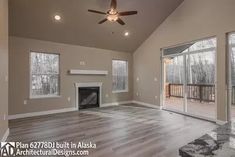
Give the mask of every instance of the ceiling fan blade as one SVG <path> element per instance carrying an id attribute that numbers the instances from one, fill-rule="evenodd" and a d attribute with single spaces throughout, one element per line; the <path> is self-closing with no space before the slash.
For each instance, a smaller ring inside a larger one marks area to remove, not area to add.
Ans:
<path id="1" fill-rule="evenodd" d="M 106 15 L 106 13 L 104 12 L 93 10 L 89 9 L 88 11 L 94 13 L 102 14 Z"/>
<path id="2" fill-rule="evenodd" d="M 115 0 L 111 0 L 111 7 L 112 9 L 116 9 L 117 7 L 117 1 Z"/>
<path id="3" fill-rule="evenodd" d="M 97 24 L 101 24 L 107 21 L 107 18 L 106 18 L 102 20 Z"/>
<path id="4" fill-rule="evenodd" d="M 138 13 L 137 11 L 128 11 L 124 12 L 120 12 L 119 15 L 119 16 L 123 16 L 134 15 Z"/>
<path id="5" fill-rule="evenodd" d="M 117 22 L 122 25 L 125 25 L 124 21 L 119 18 L 118 18 Z"/>

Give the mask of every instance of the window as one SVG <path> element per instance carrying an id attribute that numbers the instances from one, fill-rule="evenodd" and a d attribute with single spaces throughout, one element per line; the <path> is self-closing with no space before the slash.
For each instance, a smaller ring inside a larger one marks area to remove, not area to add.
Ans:
<path id="1" fill-rule="evenodd" d="M 128 63 L 127 61 L 117 60 L 113 60 L 112 63 L 112 67 L 113 83 L 113 91 L 114 93 L 123 92 L 127 92 L 128 90 Z"/>
<path id="2" fill-rule="evenodd" d="M 31 82 L 30 97 L 32 98 L 51 97 L 58 96 L 59 94 L 59 56 L 58 54 L 54 54 L 42 53 L 31 52 L 30 56 L 31 64 L 31 68 L 30 66 L 31 72 Z"/>

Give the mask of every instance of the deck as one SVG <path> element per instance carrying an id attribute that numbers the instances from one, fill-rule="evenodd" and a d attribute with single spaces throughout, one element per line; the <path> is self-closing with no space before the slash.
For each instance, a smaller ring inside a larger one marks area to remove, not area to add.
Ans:
<path id="1" fill-rule="evenodd" d="M 201 102 L 197 100 L 192 100 L 188 99 L 187 104 L 187 112 L 192 114 L 201 116 L 215 119 L 216 117 L 216 104 L 213 102 Z M 178 110 L 179 111 L 183 111 L 183 98 L 170 97 L 165 99 L 165 107 L 168 109 Z M 231 112 L 233 120 L 234 118 L 235 120 L 235 105 L 232 105 Z"/>

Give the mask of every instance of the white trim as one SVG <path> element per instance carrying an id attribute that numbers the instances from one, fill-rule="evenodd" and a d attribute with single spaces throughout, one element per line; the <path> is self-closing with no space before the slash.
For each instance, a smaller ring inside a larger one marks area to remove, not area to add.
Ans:
<path id="1" fill-rule="evenodd" d="M 76 108 L 67 108 L 63 109 L 53 110 L 38 112 L 34 112 L 21 114 L 12 115 L 9 115 L 8 120 L 9 120 L 24 118 L 38 116 L 47 115 L 59 113 L 63 113 L 67 112 L 78 111 L 78 109 Z M 124 101 L 120 102 L 115 102 L 111 103 L 101 104 L 100 107 L 116 106 L 118 106 L 119 105 L 133 103 L 133 101 Z"/>
<path id="2" fill-rule="evenodd" d="M 229 123 L 227 121 L 217 120 L 216 119 L 216 124 L 221 125 L 225 125 L 223 124 Z"/>
<path id="3" fill-rule="evenodd" d="M 161 109 L 161 106 L 158 106 L 156 105 L 143 102 L 133 100 L 132 103 L 133 103 L 141 105 L 148 107 L 154 108 L 157 109 Z"/>
<path id="4" fill-rule="evenodd" d="M 106 103 L 99 106 L 102 107 L 116 106 L 126 104 L 130 104 L 134 102 L 132 101 L 124 101 L 120 102 Z"/>
<path id="5" fill-rule="evenodd" d="M 126 90 L 122 90 L 112 91 L 113 94 L 121 93 L 125 93 L 129 92 L 128 89 L 124 89 Z"/>
<path id="6" fill-rule="evenodd" d="M 219 55 L 217 55 L 218 51 L 218 41 L 217 37 L 215 37 L 216 41 L 216 45 L 215 56 L 214 55 L 215 59 L 214 57 L 215 61 L 215 68 L 214 66 L 215 70 L 214 78 L 215 90 L 215 111 L 214 109 L 215 113 L 215 117 L 216 121 L 218 117 L 218 112 L 217 114 L 218 108 L 218 102 L 217 104 L 218 100 L 218 95 L 217 92 L 218 94 L 217 86 L 218 88 L 217 82 L 218 65 L 217 67 L 218 60 L 217 56 Z"/>
<path id="7" fill-rule="evenodd" d="M 209 40 L 214 38 L 218 38 L 215 36 L 211 36 L 209 37 L 205 37 L 198 39 L 193 40 L 180 43 L 170 46 L 162 47 L 161 50 L 172 48 L 173 48 L 187 44 L 190 44 L 198 42 L 205 40 Z"/>
<path id="8" fill-rule="evenodd" d="M 31 99 L 43 99 L 56 98 L 61 98 L 61 95 L 39 95 L 37 96 L 33 96 L 29 98 Z"/>
<path id="9" fill-rule="evenodd" d="M 172 57 L 175 56 L 173 57 L 177 56 L 180 56 L 184 54 L 186 55 L 189 54 L 194 54 L 206 52 L 216 51 L 216 47 L 213 47 L 209 48 L 197 50 L 190 51 L 182 53 L 176 54 L 164 55 L 164 53 L 162 57 L 165 58 Z M 217 41 L 217 40 L 215 37 L 216 41 Z"/>
<path id="10" fill-rule="evenodd" d="M 7 139 L 9 135 L 9 129 L 8 127 L 4 134 L 1 140 L 1 142 L 5 142 Z"/>
<path id="11" fill-rule="evenodd" d="M 99 87 L 99 104 L 101 107 L 102 103 L 102 84 L 104 83 L 100 82 L 88 82 L 86 83 L 75 83 L 75 95 L 76 93 L 75 98 L 76 99 L 75 102 L 76 104 L 75 105 L 77 110 L 79 110 L 79 87 Z"/>
<path id="12" fill-rule="evenodd" d="M 164 94 L 165 96 L 165 92 L 164 87 L 165 89 L 164 84 L 164 78 L 165 80 L 164 74 L 164 70 L 165 70 L 164 66 L 163 53 L 163 49 L 161 49 L 160 59 L 161 65 L 161 69 L 160 84 L 160 107 L 162 110 L 164 103 L 165 105 L 165 99 Z"/>
<path id="13" fill-rule="evenodd" d="M 100 70 L 80 70 L 73 69 L 69 70 L 69 73 L 72 75 L 108 75 L 108 71 Z"/>
<path id="14" fill-rule="evenodd" d="M 198 119 L 204 120 L 212 122 L 215 122 L 216 124 L 216 120 L 212 118 L 204 117 L 205 116 L 196 115 L 194 114 L 181 111 L 172 109 L 170 109 L 163 107 L 163 110 L 169 112 L 173 112 L 177 114 L 186 115 L 184 116 L 192 117 Z"/>
<path id="15" fill-rule="evenodd" d="M 228 32 L 226 39 L 227 39 L 226 42 L 226 53 L 227 69 L 226 67 L 227 78 L 226 82 L 227 88 L 227 104 L 226 108 L 227 106 L 227 121 L 232 121 L 233 117 L 232 116 L 232 107 L 231 109 L 232 105 L 232 62 L 231 57 L 230 57 L 233 52 L 232 48 L 234 48 L 235 46 L 235 44 L 234 43 L 230 43 L 231 36 L 235 34 L 235 32 L 230 32 L 229 34 Z"/>
<path id="16" fill-rule="evenodd" d="M 100 106 L 101 108 L 104 107 L 116 106 L 120 105 L 116 102 L 117 103 L 113 102 L 115 103 L 109 103 L 101 104 Z"/>
<path id="17" fill-rule="evenodd" d="M 72 111 L 77 111 L 77 109 L 75 108 L 63 108 L 65 109 L 51 110 L 47 111 L 35 112 L 20 114 L 13 115 L 9 115 L 8 119 L 11 120 L 15 119 L 24 118 L 38 116 L 47 115 L 59 113 L 71 112 Z"/>

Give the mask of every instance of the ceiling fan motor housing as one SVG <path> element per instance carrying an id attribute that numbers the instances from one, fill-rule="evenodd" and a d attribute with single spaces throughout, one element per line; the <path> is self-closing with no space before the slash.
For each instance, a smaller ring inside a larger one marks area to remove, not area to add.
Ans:
<path id="1" fill-rule="evenodd" d="M 125 25 L 125 22 L 119 17 L 122 16 L 127 16 L 137 14 L 137 11 L 130 11 L 120 12 L 120 13 L 116 10 L 117 6 L 117 4 L 116 0 L 111 0 L 111 6 L 110 11 L 109 9 L 106 13 L 104 12 L 99 11 L 95 10 L 92 10 L 90 9 L 87 11 L 95 13 L 102 14 L 106 15 L 106 18 L 100 21 L 99 24 L 101 24 L 107 21 L 107 20 L 111 22 L 116 22 L 116 20 L 119 24 L 124 25 Z"/>

